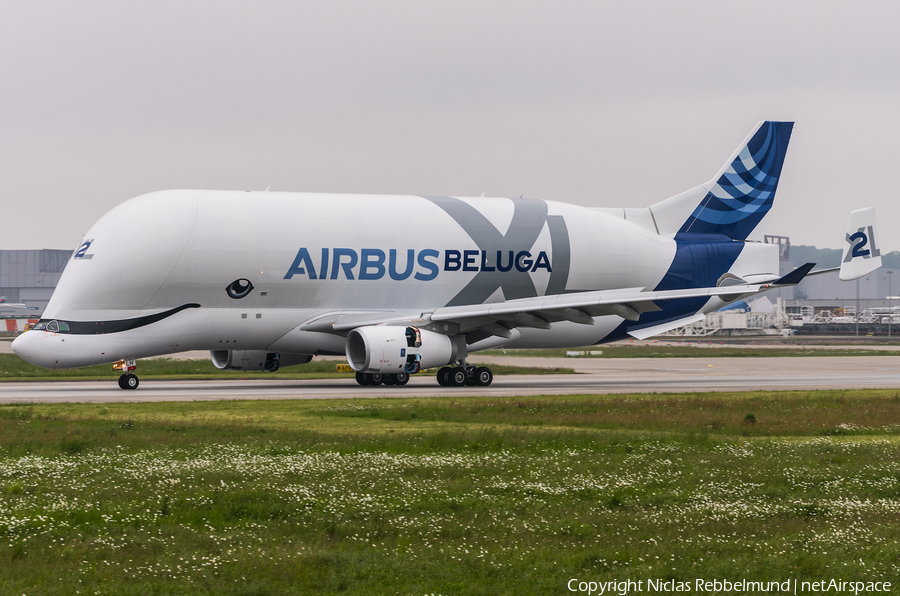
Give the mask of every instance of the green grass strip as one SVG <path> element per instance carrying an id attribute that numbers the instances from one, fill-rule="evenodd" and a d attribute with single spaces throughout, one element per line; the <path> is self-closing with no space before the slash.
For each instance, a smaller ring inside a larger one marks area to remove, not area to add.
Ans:
<path id="1" fill-rule="evenodd" d="M 900 576 L 900 431 L 900 397 L 895 390 L 496 398 L 255 401 L 0 406 L 0 594 L 210 594 L 238 596 L 304 594 L 565 594 L 569 581 L 641 581 L 648 594 L 647 581 L 688 582 L 695 592 L 695 580 L 802 581 L 896 581 Z"/>

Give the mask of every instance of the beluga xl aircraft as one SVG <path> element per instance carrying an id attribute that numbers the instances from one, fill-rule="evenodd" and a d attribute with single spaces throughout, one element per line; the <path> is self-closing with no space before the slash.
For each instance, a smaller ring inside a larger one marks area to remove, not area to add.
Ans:
<path id="1" fill-rule="evenodd" d="M 632 337 L 644 339 L 699 320 L 728 303 L 773 288 L 795 285 L 812 272 L 813 262 L 780 276 L 778 246 L 747 240 L 772 207 L 793 125 L 789 122 L 761 121 L 710 181 L 647 208 L 589 208 L 536 199 L 177 190 L 150 193 L 124 202 L 107 213 L 90 229 L 71 258 L 39 324 L 13 341 L 12 349 L 28 362 L 53 369 L 113 363 L 123 390 L 139 386 L 134 359 L 206 349 L 219 370 L 268 371 L 309 362 L 314 355 L 345 355 L 360 385 L 406 384 L 413 373 L 437 366 L 440 385 L 490 385 L 491 369 L 469 365 L 467 355 L 488 348 L 542 348 L 584 346 Z M 854 279 L 880 267 L 873 208 L 852 212 L 840 278 Z"/>

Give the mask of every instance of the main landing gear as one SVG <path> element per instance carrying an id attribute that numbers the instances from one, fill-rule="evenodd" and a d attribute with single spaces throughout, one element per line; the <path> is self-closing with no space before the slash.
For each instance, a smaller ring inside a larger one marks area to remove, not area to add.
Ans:
<path id="1" fill-rule="evenodd" d="M 490 368 L 471 365 L 461 363 L 456 367 L 447 366 L 440 368 L 437 374 L 437 380 L 439 385 L 447 387 L 480 386 L 489 386 L 493 379 L 493 374 Z M 365 386 L 390 385 L 406 385 L 410 377 L 409 373 L 404 372 L 396 374 L 366 373 L 356 372 L 356 378 L 357 384 Z"/>
<path id="2" fill-rule="evenodd" d="M 475 367 L 474 365 L 462 364 L 461 366 L 453 367 L 442 367 L 437 374 L 437 380 L 440 386 L 453 386 L 460 387 L 468 385 L 473 386 L 489 386 L 492 382 L 493 378 L 493 374 L 490 368 L 486 367 Z"/>
<path id="3" fill-rule="evenodd" d="M 369 386 L 382 385 L 396 385 L 400 386 L 405 385 L 409 382 L 410 377 L 409 373 L 403 372 L 395 374 L 369 373 L 356 372 L 356 380 L 359 385 Z"/>
<path id="4" fill-rule="evenodd" d="M 124 360 L 119 360 L 113 364 L 113 371 L 123 371 L 124 373 L 119 377 L 118 382 L 119 387 L 124 390 L 135 390 L 139 385 L 139 378 L 132 372 L 136 370 L 136 362 L 132 359 L 126 359 Z"/>

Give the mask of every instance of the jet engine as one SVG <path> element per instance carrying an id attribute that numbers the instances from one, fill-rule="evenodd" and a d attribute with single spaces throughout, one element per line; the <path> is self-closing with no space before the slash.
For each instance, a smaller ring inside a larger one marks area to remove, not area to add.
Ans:
<path id="1" fill-rule="evenodd" d="M 300 354 L 284 354 L 269 352 L 262 350 L 214 350 L 209 353 L 215 367 L 221 370 L 252 371 L 264 371 L 273 372 L 282 367 L 308 363 L 312 359 L 312 355 Z"/>
<path id="2" fill-rule="evenodd" d="M 446 365 L 466 356 L 465 336 L 452 337 L 413 327 L 391 326 L 367 326 L 354 329 L 348 334 L 346 342 L 346 354 L 349 365 L 357 372 L 390 374 L 405 372 L 413 374 L 422 369 Z"/>

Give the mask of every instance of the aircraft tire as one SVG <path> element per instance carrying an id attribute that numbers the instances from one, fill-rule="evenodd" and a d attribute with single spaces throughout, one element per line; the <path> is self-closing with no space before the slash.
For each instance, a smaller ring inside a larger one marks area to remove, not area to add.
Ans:
<path id="1" fill-rule="evenodd" d="M 392 374 L 386 374 L 382 375 L 383 378 L 382 383 L 385 385 L 394 385 L 395 383 L 396 375 Z"/>
<path id="2" fill-rule="evenodd" d="M 493 378 L 493 374 L 490 368 L 486 367 L 478 367 L 475 372 L 475 379 L 476 385 L 481 386 L 489 386 L 492 382 Z"/>
<path id="3" fill-rule="evenodd" d="M 128 389 L 128 388 L 125 381 L 127 374 L 123 374 L 119 376 L 118 380 L 118 384 L 119 388 L 124 390 Z"/>
<path id="4" fill-rule="evenodd" d="M 398 386 L 402 386 L 408 383 L 410 378 L 410 374 L 406 372 L 401 372 L 393 376 L 393 384 Z"/>
<path id="5" fill-rule="evenodd" d="M 440 386 L 450 386 L 450 383 L 448 379 L 448 373 L 453 369 L 450 367 L 443 367 L 438 370 L 437 376 L 437 381 Z"/>
<path id="6" fill-rule="evenodd" d="M 355 376 L 356 377 L 356 381 L 359 385 L 364 386 L 369 385 L 370 383 L 367 373 L 357 372 Z"/>
<path id="7" fill-rule="evenodd" d="M 450 373 L 447 376 L 448 380 L 450 380 L 452 386 L 461 387 L 465 386 L 468 380 L 468 375 L 466 370 L 462 367 L 452 368 Z"/>
<path id="8" fill-rule="evenodd" d="M 385 375 L 378 373 L 369 373 L 369 384 L 374 386 L 381 385 L 384 381 Z"/>
<path id="9" fill-rule="evenodd" d="M 138 388 L 139 384 L 139 380 L 137 376 L 133 374 L 126 374 L 124 383 L 126 389 L 133 390 Z"/>

